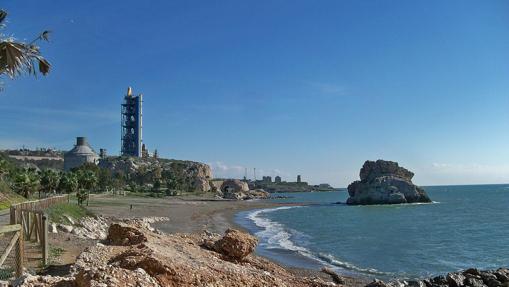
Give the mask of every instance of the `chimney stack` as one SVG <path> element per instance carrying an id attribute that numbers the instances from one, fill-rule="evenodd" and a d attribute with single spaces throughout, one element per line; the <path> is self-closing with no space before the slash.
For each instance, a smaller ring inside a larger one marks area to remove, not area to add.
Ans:
<path id="1" fill-rule="evenodd" d="M 82 146 L 87 145 L 87 141 L 86 137 L 77 137 L 76 145 L 78 146 Z"/>

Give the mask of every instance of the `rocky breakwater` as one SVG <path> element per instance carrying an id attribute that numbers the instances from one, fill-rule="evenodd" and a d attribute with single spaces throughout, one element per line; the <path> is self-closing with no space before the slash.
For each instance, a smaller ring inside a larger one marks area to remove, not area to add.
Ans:
<path id="1" fill-rule="evenodd" d="M 411 181 L 414 175 L 411 171 L 399 166 L 397 162 L 381 160 L 375 161 L 366 161 L 360 171 L 360 181 L 355 181 L 348 186 L 349 197 L 346 204 L 355 205 L 384 204 L 394 204 L 424 202 L 432 202 L 423 189 L 415 185 Z"/>
<path id="2" fill-rule="evenodd" d="M 509 287 L 509 269 L 505 268 L 500 268 L 496 270 L 484 270 L 484 271 L 473 268 L 459 272 L 448 273 L 446 276 L 442 275 L 427 279 L 410 281 L 398 281 L 384 282 L 377 279 L 365 287 Z"/>
<path id="3" fill-rule="evenodd" d="M 248 185 L 246 182 L 236 179 L 232 179 L 228 180 L 224 180 L 218 192 L 218 196 L 225 199 L 241 200 L 256 199 L 262 199 L 270 197 L 270 194 L 262 189 L 258 189 L 250 190 Z"/>
<path id="4" fill-rule="evenodd" d="M 210 166 L 206 164 L 198 162 L 156 158 L 118 157 L 108 157 L 100 160 L 99 167 L 107 169 L 113 174 L 118 174 L 134 178 L 138 178 L 146 184 L 153 184 L 155 175 L 161 176 L 163 180 L 175 180 L 181 182 L 184 189 L 190 191 L 207 192 L 211 190 L 209 182 L 213 177 Z"/>
<path id="5" fill-rule="evenodd" d="M 257 239 L 250 235 L 237 230 L 229 229 L 224 236 L 207 232 L 200 234 L 165 234 L 148 230 L 143 222 L 130 221 L 114 223 L 109 227 L 107 238 L 103 243 L 89 248 L 80 255 L 71 269 L 71 275 L 64 277 L 40 276 L 26 276 L 18 281 L 18 286 L 75 286 L 79 287 L 102 286 L 165 286 L 169 287 L 204 286 L 279 286 L 312 287 L 339 286 L 316 277 L 299 277 L 278 265 L 252 254 L 257 244 Z"/>

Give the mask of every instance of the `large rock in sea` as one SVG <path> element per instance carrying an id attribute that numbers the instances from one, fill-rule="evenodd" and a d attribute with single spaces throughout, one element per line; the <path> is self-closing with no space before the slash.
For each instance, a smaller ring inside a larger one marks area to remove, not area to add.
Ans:
<path id="1" fill-rule="evenodd" d="M 381 160 L 375 161 L 366 161 L 360 171 L 360 181 L 355 181 L 348 186 L 349 197 L 346 204 L 353 205 L 390 204 L 412 203 L 421 202 L 432 202 L 423 189 L 413 184 L 411 180 L 414 175 L 411 171 L 399 166 L 397 162 Z"/>

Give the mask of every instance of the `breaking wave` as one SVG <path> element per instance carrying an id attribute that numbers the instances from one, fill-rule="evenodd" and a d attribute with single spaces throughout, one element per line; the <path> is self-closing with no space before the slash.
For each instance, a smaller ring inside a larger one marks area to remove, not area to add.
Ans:
<path id="1" fill-rule="evenodd" d="M 280 223 L 269 219 L 262 214 L 265 214 L 287 209 L 296 208 L 306 208 L 306 206 L 287 206 L 281 207 L 258 210 L 251 212 L 246 217 L 253 222 L 260 230 L 254 233 L 260 240 L 260 247 L 267 249 L 282 249 L 300 254 L 300 255 L 326 266 L 337 270 L 340 272 L 346 270 L 365 274 L 378 275 L 392 275 L 392 274 L 368 268 L 362 268 L 350 263 L 342 261 L 330 254 L 326 253 L 315 253 L 307 248 L 296 243 L 292 239 L 299 237 L 308 237 L 295 230 L 291 229 Z"/>

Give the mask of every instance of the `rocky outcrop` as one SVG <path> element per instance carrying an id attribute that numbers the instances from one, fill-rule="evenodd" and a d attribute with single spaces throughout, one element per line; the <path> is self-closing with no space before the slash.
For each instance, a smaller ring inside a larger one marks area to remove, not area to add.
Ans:
<path id="1" fill-rule="evenodd" d="M 232 229 L 228 229 L 225 233 L 224 237 L 214 243 L 214 250 L 224 255 L 229 258 L 240 261 L 250 254 L 254 251 L 258 243 L 257 238 L 247 233 L 242 232 L 238 230 Z"/>
<path id="2" fill-rule="evenodd" d="M 111 245 L 129 246 L 139 244 L 148 240 L 142 232 L 135 228 L 123 223 L 114 223 L 109 227 L 108 232 L 107 238 L 106 238 Z"/>
<path id="3" fill-rule="evenodd" d="M 423 280 L 407 281 L 397 281 L 385 282 L 378 280 L 376 280 L 365 286 L 368 287 L 442 287 L 505 287 L 509 286 L 509 269 L 505 268 L 500 268 L 496 270 L 485 270 L 483 271 L 473 268 L 462 271 L 450 273 Z"/>
<path id="4" fill-rule="evenodd" d="M 125 157 L 107 157 L 99 161 L 99 167 L 110 170 L 112 174 L 118 174 L 127 175 L 133 178 L 139 178 L 147 184 L 153 184 L 153 176 L 156 172 L 161 174 L 163 178 L 169 175 L 173 176 L 186 185 L 186 190 L 191 190 L 201 192 L 207 192 L 211 190 L 209 182 L 213 177 L 211 169 L 209 165 L 202 163 L 190 161 L 183 161 L 158 158 L 159 159 L 149 158 Z"/>
<path id="5" fill-rule="evenodd" d="M 76 263 L 72 266 L 70 275 L 66 277 L 38 276 L 32 276 L 20 279 L 19 286 L 76 286 L 80 287 L 117 286 L 163 286 L 167 287 L 188 286 L 212 286 L 251 287 L 260 286 L 303 287 L 312 286 L 317 287 L 338 286 L 331 282 L 327 282 L 317 277 L 299 277 L 278 265 L 256 256 L 251 253 L 256 245 L 256 239 L 247 234 L 231 229 L 223 238 L 209 233 L 205 235 L 206 239 L 212 241 L 211 247 L 217 246 L 219 251 L 203 247 L 204 235 L 192 234 L 161 234 L 145 228 L 146 223 L 138 220 L 130 220 L 120 224 L 122 229 L 129 232 L 118 232 L 110 228 L 109 238 L 118 238 L 121 242 L 124 235 L 116 236 L 120 233 L 142 234 L 147 240 L 138 244 L 126 246 L 122 245 L 107 245 L 99 244 L 88 248 L 77 258 Z M 242 258 L 242 260 L 230 260 L 233 258 Z"/>
<path id="6" fill-rule="evenodd" d="M 222 184 L 220 189 L 223 194 L 236 193 L 241 192 L 245 192 L 249 191 L 249 187 L 247 183 L 243 181 L 236 179 L 231 179 L 229 180 L 224 180 Z"/>
<path id="7" fill-rule="evenodd" d="M 218 191 L 218 196 L 225 199 L 239 200 L 256 199 L 261 199 L 270 197 L 270 194 L 262 189 L 258 189 L 250 190 L 248 185 L 246 182 L 236 179 L 231 179 L 225 180 L 221 183 L 220 191 Z"/>
<path id="8" fill-rule="evenodd" d="M 348 186 L 349 197 L 346 204 L 355 205 L 384 204 L 394 204 L 424 202 L 432 202 L 423 189 L 417 186 L 412 183 L 413 173 L 404 168 L 399 166 L 397 162 L 378 160 L 376 162 L 372 161 L 366 161 L 360 171 L 360 181 L 355 181 Z"/>

